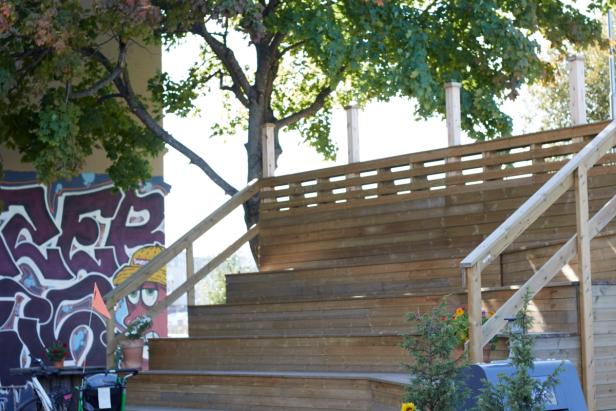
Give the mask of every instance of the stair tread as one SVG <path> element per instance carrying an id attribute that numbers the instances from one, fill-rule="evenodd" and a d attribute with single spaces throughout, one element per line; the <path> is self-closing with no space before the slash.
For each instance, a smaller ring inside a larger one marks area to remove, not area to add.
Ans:
<path id="1" fill-rule="evenodd" d="M 236 371 L 214 370 L 150 370 L 139 373 L 146 375 L 197 375 L 220 376 L 266 377 L 289 378 L 333 379 L 361 379 L 403 385 L 407 384 L 409 380 L 409 373 L 389 373 L 367 372 L 347 372 L 325 371 Z"/>
<path id="2" fill-rule="evenodd" d="M 233 335 L 227 336 L 213 336 L 161 337 L 151 339 L 162 342 L 167 341 L 177 342 L 195 340 L 243 340 L 260 339 L 264 340 L 271 339 L 281 340 L 315 338 L 329 339 L 368 338 L 401 337 L 405 335 L 412 335 L 414 334 L 384 333 L 380 334 L 373 334 L 359 335 L 355 334 L 341 335 L 316 335 L 312 334 L 302 335 L 253 335 L 237 336 Z M 570 332 L 530 332 L 528 333 L 536 338 L 556 338 L 576 336 L 580 333 Z M 505 333 L 500 333 L 496 336 L 505 336 Z"/>

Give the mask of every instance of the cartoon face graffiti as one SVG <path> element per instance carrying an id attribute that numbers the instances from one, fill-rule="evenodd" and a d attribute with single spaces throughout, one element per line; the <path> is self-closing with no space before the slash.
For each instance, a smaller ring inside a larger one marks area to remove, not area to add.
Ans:
<path id="1" fill-rule="evenodd" d="M 164 267 L 155 273 L 139 288 L 131 293 L 120 302 L 116 312 L 116 324 L 126 327 L 137 317 L 146 313 L 158 302 L 163 300 L 166 295 L 166 268 Z M 142 267 L 148 263 L 163 250 L 162 246 L 155 245 L 143 247 L 137 250 L 132 256 L 129 263 L 121 268 L 115 275 L 113 279 L 114 286 L 118 286 L 129 278 Z M 167 327 L 166 316 L 164 313 L 154 318 L 152 328 L 148 334 L 148 337 L 166 336 L 167 332 Z"/>

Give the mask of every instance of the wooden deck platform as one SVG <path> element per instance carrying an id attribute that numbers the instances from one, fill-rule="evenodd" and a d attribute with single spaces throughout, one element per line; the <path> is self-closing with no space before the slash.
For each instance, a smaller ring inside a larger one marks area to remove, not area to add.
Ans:
<path id="1" fill-rule="evenodd" d="M 449 307 L 466 306 L 467 294 L 463 287 L 459 262 L 594 136 L 606 124 L 597 124 L 397 157 L 266 179 L 261 189 L 261 220 L 258 228 L 260 272 L 227 275 L 227 305 L 189 307 L 189 338 L 151 340 L 150 370 L 130 381 L 129 404 L 133 407 L 158 407 L 221 410 L 353 410 L 398 411 L 406 376 L 402 364 L 411 360 L 400 347 L 402 335 L 415 332 L 413 325 L 405 320 L 405 313 L 428 311 L 447 295 Z M 483 309 L 495 311 L 576 232 L 575 192 L 570 189 L 481 273 Z M 612 222 L 591 242 L 597 406 L 601 410 L 616 409 L 616 249 L 616 223 Z M 537 358 L 568 359 L 580 365 L 580 293 L 577 259 L 573 259 L 531 302 L 535 325 Z M 616 194 L 616 154 L 607 154 L 589 173 L 589 206 L 591 215 Z M 505 358 L 505 348 L 500 345 L 494 357 Z"/>

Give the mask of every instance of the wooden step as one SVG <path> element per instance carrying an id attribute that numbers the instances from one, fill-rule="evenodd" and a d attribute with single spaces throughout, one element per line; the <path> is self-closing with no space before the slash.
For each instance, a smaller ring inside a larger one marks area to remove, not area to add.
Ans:
<path id="1" fill-rule="evenodd" d="M 144 372 L 131 380 L 128 389 L 128 404 L 132 407 L 138 406 L 147 407 L 154 405 L 162 410 L 176 407 L 216 410 L 362 410 L 377 410 L 386 411 L 399 409 L 403 386 L 409 379 L 409 375 L 403 372 L 310 371 L 257 370 L 157 369 Z M 541 334 L 536 336 L 535 355 L 539 359 L 570 359 L 579 371 L 579 336 L 563 334 Z M 195 339 L 195 341 L 183 340 L 178 342 L 176 346 L 165 346 L 165 342 L 158 347 L 165 350 L 171 365 L 174 359 L 183 358 L 175 363 L 176 367 L 194 367 L 196 363 L 209 356 L 217 357 L 221 354 L 202 342 L 206 339 Z M 293 348 L 291 343 L 280 352 L 282 356 L 292 353 Z M 612 394 L 600 392 L 600 403 L 610 399 Z M 500 349 L 493 356 L 501 359 L 506 356 L 506 352 Z M 248 365 L 252 364 L 245 352 L 241 360 Z M 301 358 L 304 354 L 300 348 L 294 356 Z M 150 354 L 154 359 L 161 353 L 155 350 Z M 238 362 L 227 362 L 228 368 L 232 368 Z M 172 352 L 181 350 L 183 354 L 173 356 Z M 607 380 L 600 388 L 606 389 L 609 385 Z M 245 343 L 250 344 L 250 339 L 243 339 Z"/>
<path id="2" fill-rule="evenodd" d="M 157 339 L 150 341 L 150 369 L 155 370 L 177 369 L 190 370 L 278 371 L 307 371 L 366 372 L 404 372 L 402 364 L 409 362 L 408 354 L 401 348 L 402 336 L 356 336 L 354 337 L 307 337 L 217 338 Z"/>
<path id="3" fill-rule="evenodd" d="M 404 374 L 351 373 L 263 372 L 169 371 L 146 371 L 131 379 L 127 392 L 127 403 L 129 407 L 179 407 L 197 409 L 211 409 L 232 411 L 333 410 L 399 411 L 400 401 L 408 376 Z"/>
<path id="4" fill-rule="evenodd" d="M 227 302 L 234 303 L 288 301 L 366 296 L 376 296 L 399 295 L 405 293 L 423 293 L 432 292 L 439 293 L 439 289 L 452 289 L 461 287 L 460 258 L 438 259 L 401 263 L 339 267 L 323 269 L 312 269 L 235 274 L 226 276 L 227 288 Z M 500 286 L 501 280 L 496 266 L 491 266 L 481 275 L 484 287 Z"/>
<path id="5" fill-rule="evenodd" d="M 189 336 L 194 337 L 280 337 L 400 335 L 412 332 L 412 325 L 406 321 L 406 313 L 411 312 L 425 312 L 438 305 L 446 294 L 418 294 L 393 297 L 368 297 L 292 302 L 243 304 L 228 304 L 216 306 L 189 306 Z M 532 309 L 535 320 L 535 332 L 577 332 L 577 285 L 566 284 L 553 286 L 543 289 L 534 300 Z M 486 311 L 495 311 L 515 290 L 509 287 L 488 290 L 482 294 Z M 459 291 L 448 295 L 448 305 L 451 312 L 457 307 L 466 305 L 466 292 Z"/>
<path id="6" fill-rule="evenodd" d="M 362 296 L 380 296 L 399 295 L 405 293 L 440 293 L 438 289 L 453 289 L 461 287 L 460 258 L 428 260 L 403 263 L 312 269 L 236 274 L 226 276 L 227 286 L 227 301 L 231 303 L 294 301 Z M 565 243 L 557 241 L 528 249 L 510 249 L 502 255 L 497 263 L 489 265 L 482 274 L 482 286 L 487 287 L 497 287 L 501 285 L 521 285 Z M 616 257 L 612 244 L 616 243 L 616 232 L 607 230 L 591 241 L 591 264 L 594 281 L 613 280 Z M 577 259 L 573 258 L 564 272 L 555 277 L 553 284 L 577 280 Z"/>
<path id="7" fill-rule="evenodd" d="M 321 337 L 205 338 L 155 339 L 150 342 L 150 370 L 171 370 L 175 369 L 190 370 L 249 371 L 348 372 L 400 373 L 405 371 L 404 365 L 412 361 L 407 352 L 401 348 L 403 338 L 399 336 L 358 336 L 354 337 Z M 569 359 L 575 364 L 579 364 L 579 337 L 573 333 L 541 333 L 536 335 L 535 356 L 540 359 Z M 492 353 L 491 360 L 501 360 L 507 358 L 508 352 L 506 341 L 500 338 L 496 348 Z"/>

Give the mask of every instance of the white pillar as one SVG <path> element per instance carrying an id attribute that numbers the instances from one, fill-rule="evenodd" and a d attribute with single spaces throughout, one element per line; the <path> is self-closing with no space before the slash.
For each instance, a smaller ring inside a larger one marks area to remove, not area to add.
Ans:
<path id="1" fill-rule="evenodd" d="M 359 147 L 359 131 L 358 120 L 359 110 L 356 105 L 351 105 L 346 107 L 347 119 L 347 127 L 348 149 L 348 163 L 360 162 Z"/>
<path id="2" fill-rule="evenodd" d="M 567 60 L 569 64 L 569 85 L 570 111 L 573 125 L 581 125 L 587 123 L 586 111 L 585 90 L 584 57 L 580 54 L 568 56 Z"/>
<path id="3" fill-rule="evenodd" d="M 262 155 L 263 177 L 269 177 L 274 176 L 275 170 L 275 124 L 271 123 L 267 123 L 263 125 L 261 134 L 262 138 Z"/>
<path id="4" fill-rule="evenodd" d="M 446 111 L 446 120 L 448 136 L 448 146 L 461 145 L 461 119 L 460 94 L 461 84 L 456 82 L 445 83 Z"/>

